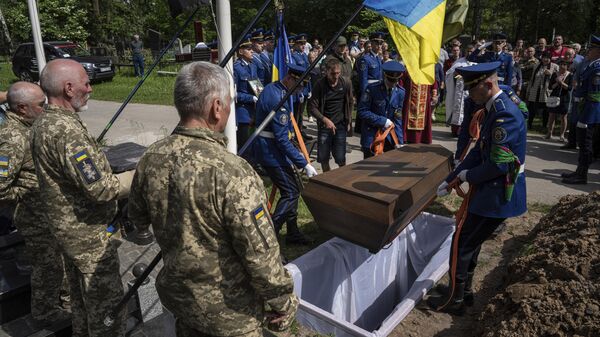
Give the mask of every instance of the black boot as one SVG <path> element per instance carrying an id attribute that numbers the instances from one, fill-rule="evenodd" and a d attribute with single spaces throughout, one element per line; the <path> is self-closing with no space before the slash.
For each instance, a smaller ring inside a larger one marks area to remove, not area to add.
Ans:
<path id="1" fill-rule="evenodd" d="M 575 174 L 569 177 L 562 179 L 562 182 L 566 184 L 587 184 L 587 167 L 586 169 L 582 169 L 578 168 L 575 172 Z"/>
<path id="2" fill-rule="evenodd" d="M 464 301 L 465 305 L 469 307 L 473 306 L 474 302 L 474 295 L 472 287 L 474 272 L 469 272 L 467 275 L 467 279 L 465 283 L 464 292 Z"/>
<path id="3" fill-rule="evenodd" d="M 574 176 L 577 175 L 577 171 L 572 171 L 574 172 L 565 172 L 561 173 L 561 177 L 564 178 L 569 178 Z"/>
<path id="4" fill-rule="evenodd" d="M 436 311 L 448 313 L 453 315 L 462 316 L 465 312 L 464 294 L 465 288 L 465 283 L 456 283 L 453 294 L 451 299 L 449 300 L 449 293 L 444 296 L 434 297 L 432 296 L 428 298 L 427 303 L 432 309 Z"/>

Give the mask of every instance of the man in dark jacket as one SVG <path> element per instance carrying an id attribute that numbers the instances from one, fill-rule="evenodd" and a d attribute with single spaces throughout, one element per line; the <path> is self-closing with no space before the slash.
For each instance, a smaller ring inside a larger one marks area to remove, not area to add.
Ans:
<path id="1" fill-rule="evenodd" d="M 330 171 L 329 160 L 330 154 L 332 154 L 337 165 L 341 167 L 345 165 L 346 161 L 346 137 L 352 130 L 351 125 L 353 105 L 353 101 L 352 86 L 351 82 L 342 75 L 342 63 L 336 58 L 330 58 L 326 63 L 326 76 L 318 81 L 313 89 L 313 94 L 309 102 L 309 112 L 318 120 L 318 127 L 317 160 L 322 166 L 323 172 Z"/>

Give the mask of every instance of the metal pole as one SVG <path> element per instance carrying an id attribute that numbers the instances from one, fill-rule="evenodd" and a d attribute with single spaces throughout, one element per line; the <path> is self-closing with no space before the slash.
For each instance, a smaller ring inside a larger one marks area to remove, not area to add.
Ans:
<path id="1" fill-rule="evenodd" d="M 28 0 L 28 6 L 30 19 L 32 27 L 32 32 L 37 62 L 38 72 L 39 76 L 40 75 L 46 64 L 45 54 L 44 54 L 42 37 L 36 0 Z"/>
<path id="2" fill-rule="evenodd" d="M 309 66 L 292 88 L 288 88 L 286 95 L 282 98 L 275 108 L 272 110 L 261 124 L 249 138 L 237 154 L 241 156 L 248 148 L 261 131 L 262 132 L 275 115 L 278 110 L 287 102 L 296 89 L 315 67 L 318 62 L 333 45 L 337 39 L 344 31 L 347 27 L 356 17 L 364 7 L 364 4 L 361 4 L 352 15 L 328 43 L 323 49 L 322 51 Z"/>
<path id="3" fill-rule="evenodd" d="M 198 6 L 194 11 L 183 24 L 172 38 L 168 45 L 165 47 L 163 49 L 155 61 L 149 69 L 145 72 L 144 76 L 140 79 L 136 85 L 111 119 L 97 139 L 98 143 L 102 140 L 108 131 L 112 126 L 114 122 L 120 115 L 126 106 L 130 101 L 149 76 L 153 70 L 158 64 L 166 52 L 170 49 L 186 27 L 187 27 L 194 17 L 199 10 Z"/>
<path id="4" fill-rule="evenodd" d="M 219 37 L 218 50 L 220 66 L 225 68 L 228 74 L 233 74 L 233 64 L 231 57 L 233 51 L 232 46 L 231 20 L 230 5 L 230 0 L 217 1 L 217 9 Z M 230 103 L 231 112 L 224 131 L 225 135 L 228 139 L 227 148 L 230 153 L 237 153 L 236 121 L 235 123 L 235 101 L 232 99 Z M 230 97 L 235 97 L 235 90 L 233 78 L 230 75 L 230 89 L 232 96 Z"/>

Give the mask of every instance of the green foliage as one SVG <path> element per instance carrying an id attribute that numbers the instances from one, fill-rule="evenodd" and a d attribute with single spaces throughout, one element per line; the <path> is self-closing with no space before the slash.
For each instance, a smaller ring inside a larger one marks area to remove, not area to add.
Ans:
<path id="1" fill-rule="evenodd" d="M 48 40 L 69 40 L 83 42 L 87 39 L 88 35 L 87 27 L 87 11 L 82 8 L 78 0 L 45 0 L 43 1 L 38 1 L 38 10 L 43 39 Z M 27 1 L 0 0 L 0 6 L 3 11 L 10 34 L 15 43 L 27 42 L 32 40 Z"/>

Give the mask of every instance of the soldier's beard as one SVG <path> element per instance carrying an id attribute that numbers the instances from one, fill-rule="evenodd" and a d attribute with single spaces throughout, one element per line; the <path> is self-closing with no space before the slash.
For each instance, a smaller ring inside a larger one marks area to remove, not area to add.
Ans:
<path id="1" fill-rule="evenodd" d="M 91 95 L 87 94 L 80 99 L 74 100 L 74 102 L 72 104 L 76 112 L 82 112 L 88 110 L 88 105 L 87 103 L 89 99 L 90 96 Z"/>

